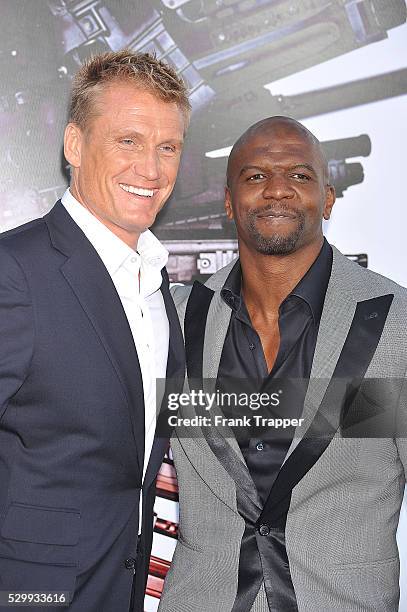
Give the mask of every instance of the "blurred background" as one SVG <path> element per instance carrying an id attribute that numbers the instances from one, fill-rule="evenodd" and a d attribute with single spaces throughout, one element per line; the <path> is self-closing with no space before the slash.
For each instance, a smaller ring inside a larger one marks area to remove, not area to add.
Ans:
<path id="1" fill-rule="evenodd" d="M 210 275 L 237 255 L 237 247 L 233 225 L 226 219 L 223 208 L 224 176 L 227 156 L 234 141 L 252 123 L 269 115 L 288 115 L 301 121 L 323 142 L 338 198 L 331 220 L 325 225 L 326 238 L 352 259 L 407 286 L 406 251 L 404 233 L 407 222 L 407 208 L 403 205 L 406 162 L 407 25 L 405 0 L 76 0 L 0 0 L 0 233 L 46 213 L 67 188 L 68 170 L 61 150 L 71 78 L 87 55 L 129 46 L 132 50 L 151 51 L 174 66 L 190 87 L 193 114 L 177 186 L 153 229 L 171 252 L 168 268 L 172 282 L 187 282 Z M 145 611 L 155 611 L 176 541 L 178 513 L 175 471 L 168 455 L 159 476 L 154 543 L 145 606 Z M 402 568 L 400 612 L 407 612 L 407 514 L 404 507 L 399 532 Z"/>

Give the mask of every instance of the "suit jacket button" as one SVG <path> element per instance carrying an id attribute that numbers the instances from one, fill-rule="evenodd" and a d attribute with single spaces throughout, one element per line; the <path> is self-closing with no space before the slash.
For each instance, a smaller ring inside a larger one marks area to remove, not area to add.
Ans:
<path id="1" fill-rule="evenodd" d="M 265 536 L 269 535 L 270 531 L 269 525 L 263 524 L 261 526 L 260 524 L 259 531 L 260 535 Z"/>
<path id="2" fill-rule="evenodd" d="M 131 558 L 127 558 L 124 563 L 126 569 L 130 570 L 134 570 L 135 568 L 135 559 L 130 557 Z"/>

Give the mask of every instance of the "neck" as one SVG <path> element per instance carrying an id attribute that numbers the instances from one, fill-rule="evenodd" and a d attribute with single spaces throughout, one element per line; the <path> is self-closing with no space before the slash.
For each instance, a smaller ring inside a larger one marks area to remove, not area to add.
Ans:
<path id="1" fill-rule="evenodd" d="M 107 218 L 99 214 L 93 207 L 89 206 L 81 196 L 77 188 L 75 183 L 72 183 L 69 188 L 72 196 L 99 221 L 128 246 L 135 251 L 137 251 L 138 241 L 140 236 L 140 232 L 131 232 L 123 228 Z"/>
<path id="2" fill-rule="evenodd" d="M 277 314 L 280 305 L 307 272 L 317 257 L 323 244 L 323 235 L 319 240 L 314 243 L 305 246 L 292 253 L 285 255 L 264 255 L 250 249 L 244 244 L 239 242 L 239 251 L 242 274 L 242 290 L 247 308 L 252 307 L 266 315 Z"/>

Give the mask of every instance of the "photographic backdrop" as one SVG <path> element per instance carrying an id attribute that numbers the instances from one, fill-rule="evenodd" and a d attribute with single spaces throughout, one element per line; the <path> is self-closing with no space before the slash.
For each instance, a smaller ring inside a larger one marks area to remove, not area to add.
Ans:
<path id="1" fill-rule="evenodd" d="M 69 179 L 67 165 L 62 154 L 62 139 L 71 79 L 85 57 L 95 53 L 129 47 L 134 50 L 151 51 L 174 66 L 190 87 L 193 112 L 178 182 L 171 198 L 153 229 L 171 252 L 168 268 L 172 282 L 188 282 L 212 273 L 236 256 L 237 245 L 233 225 L 226 219 L 223 208 L 224 176 L 227 156 L 233 142 L 253 122 L 270 115 L 288 115 L 301 121 L 323 142 L 338 197 L 331 220 L 324 226 L 327 238 L 352 259 L 407 286 L 405 234 L 407 211 L 404 201 L 407 71 L 406 0 L 0 0 L 0 233 L 46 213 L 65 190 Z M 176 478 L 170 455 L 165 460 L 159 476 L 154 541 L 145 606 L 145 611 L 156 611 L 164 579 L 176 543 L 178 514 Z M 400 612 L 407 612 L 407 531 L 407 515 L 403 507 L 399 536 L 402 567 Z"/>

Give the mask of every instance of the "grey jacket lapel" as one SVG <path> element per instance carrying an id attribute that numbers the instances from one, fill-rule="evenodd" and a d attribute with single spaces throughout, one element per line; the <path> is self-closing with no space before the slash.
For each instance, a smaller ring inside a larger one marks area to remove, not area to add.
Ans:
<path id="1" fill-rule="evenodd" d="M 209 308 L 205 333 L 205 337 L 203 357 L 203 369 L 204 387 L 205 391 L 212 392 L 216 390 L 216 382 L 223 348 L 231 316 L 231 310 L 225 303 L 221 297 L 220 290 L 215 292 Z M 244 468 L 247 468 L 234 434 L 228 425 L 223 427 L 216 427 L 216 434 L 225 438 L 225 439 L 244 464 Z M 214 406 L 211 411 L 212 416 L 218 415 L 222 415 L 221 409 L 217 406 Z"/>
<path id="2" fill-rule="evenodd" d="M 251 517 L 254 522 L 260 514 L 261 506 L 257 491 L 238 444 L 231 428 L 227 425 L 216 427 L 212 421 L 212 426 L 208 428 L 203 428 L 203 432 L 211 449 L 238 487 L 237 496 L 238 507 L 240 512 Z M 216 382 L 223 348 L 231 316 L 231 310 L 224 302 L 218 289 L 214 294 L 208 312 L 203 355 L 203 368 L 204 388 L 206 380 L 210 385 L 209 392 L 216 390 Z M 222 415 L 221 409 L 215 405 L 211 410 L 212 419 L 217 415 Z"/>
<path id="3" fill-rule="evenodd" d="M 190 388 L 203 387 L 205 392 L 212 393 L 216 391 L 216 380 L 224 342 L 230 320 L 231 312 L 221 298 L 220 291 L 224 282 L 219 282 L 216 292 L 210 286 L 204 287 L 199 283 L 195 283 L 189 297 L 185 313 L 184 324 L 188 380 Z M 260 507 L 256 488 L 253 483 L 237 442 L 231 429 L 226 425 L 216 426 L 214 423 L 216 415 L 222 416 L 221 408 L 213 406 L 210 412 L 212 419 L 212 426 L 204 426 L 197 428 L 195 435 L 199 438 L 200 434 L 206 440 L 205 454 L 215 455 L 226 471 L 236 483 L 239 489 L 238 496 L 243 496 L 243 503 L 249 514 L 254 515 L 259 513 Z M 189 406 L 188 412 L 193 412 L 193 407 Z"/>
<path id="4" fill-rule="evenodd" d="M 207 386 L 213 388 L 207 390 L 214 390 L 224 343 L 226 336 L 231 316 L 231 309 L 226 305 L 222 299 L 219 291 L 214 293 L 208 312 L 207 323 L 205 331 L 205 336 L 203 358 L 203 377 L 207 379 L 211 379 L 212 383 L 207 382 Z"/>
<path id="5" fill-rule="evenodd" d="M 285 458 L 285 462 L 298 444 L 312 422 L 318 410 L 333 374 L 351 325 L 357 304 L 357 299 L 344 290 L 347 284 L 343 280 L 344 276 L 355 270 L 348 270 L 348 260 L 333 246 L 333 260 L 331 276 L 328 285 L 313 360 L 308 388 L 304 402 L 302 417 L 304 421 L 301 427 L 297 427 L 291 444 Z"/>

